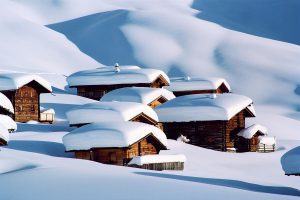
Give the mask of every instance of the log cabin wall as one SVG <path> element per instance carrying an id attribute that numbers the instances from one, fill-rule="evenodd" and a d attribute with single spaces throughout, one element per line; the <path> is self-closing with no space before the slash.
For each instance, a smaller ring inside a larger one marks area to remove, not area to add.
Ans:
<path id="1" fill-rule="evenodd" d="M 169 139 L 173 139 L 176 140 L 181 134 L 185 136 L 190 140 L 190 144 L 210 149 L 221 151 L 225 151 L 229 148 L 237 147 L 236 141 L 238 132 L 245 127 L 244 111 L 242 111 L 228 121 L 210 121 L 188 122 L 183 122 L 163 123 L 163 127 L 164 131 Z"/>
<path id="2" fill-rule="evenodd" d="M 186 91 L 177 91 L 173 92 L 176 97 L 181 96 L 195 94 L 219 94 L 228 93 L 229 91 L 227 87 L 226 88 L 225 84 L 223 84 L 215 90 L 214 89 L 210 90 L 202 90 Z"/>
<path id="3" fill-rule="evenodd" d="M 155 108 L 160 105 L 168 101 L 168 100 L 161 96 L 162 97 L 160 97 L 156 99 L 147 105 L 150 106 L 151 108 Z"/>

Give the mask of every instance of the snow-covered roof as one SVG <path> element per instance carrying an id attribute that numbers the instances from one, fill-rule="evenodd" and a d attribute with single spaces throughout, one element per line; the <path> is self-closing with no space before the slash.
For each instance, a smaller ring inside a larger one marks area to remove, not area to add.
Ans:
<path id="1" fill-rule="evenodd" d="M 217 95 L 215 94 L 200 94 L 181 96 L 171 100 L 155 108 L 155 110 L 161 122 L 181 122 L 200 121 L 229 120 L 235 115 L 247 107 L 252 104 L 252 100 L 245 96 L 229 93 Z"/>
<path id="2" fill-rule="evenodd" d="M 170 86 L 165 86 L 164 88 L 174 92 L 179 91 L 188 91 L 207 90 L 214 90 L 218 89 L 223 83 L 227 88 L 229 92 L 231 90 L 230 86 L 226 80 L 222 78 L 212 77 L 203 78 L 191 77 L 177 77 L 175 78 L 171 78 L 170 81 L 171 81 Z"/>
<path id="3" fill-rule="evenodd" d="M 3 94 L 0 92 L 0 107 L 1 107 L 5 109 L 11 113 L 14 113 L 14 109 L 12 104 L 10 100 Z"/>
<path id="4" fill-rule="evenodd" d="M 20 73 L 0 73 L 0 91 L 12 90 L 16 90 L 25 85 L 33 81 L 35 81 L 37 82 L 47 90 L 47 91 L 52 92 L 52 88 L 50 83 L 46 80 L 40 76 L 34 74 Z"/>
<path id="5" fill-rule="evenodd" d="M 40 113 L 47 114 L 55 114 L 55 110 L 51 108 L 48 108 L 40 107 Z"/>
<path id="6" fill-rule="evenodd" d="M 17 130 L 17 125 L 15 121 L 10 117 L 9 116 L 0 114 L 0 124 L 1 124 L 5 127 L 6 127 L 7 130 Z"/>
<path id="7" fill-rule="evenodd" d="M 134 158 L 127 164 L 130 165 L 136 165 L 141 166 L 144 164 L 161 163 L 178 162 L 186 162 L 186 158 L 185 155 L 179 154 L 177 155 L 148 155 L 132 157 Z"/>
<path id="8" fill-rule="evenodd" d="M 267 128 L 259 124 L 254 124 L 242 130 L 238 133 L 238 137 L 239 136 L 243 137 L 247 139 L 251 139 L 254 135 L 255 134 L 259 131 L 260 132 L 264 135 L 267 135 L 268 130 L 267 129 Z"/>
<path id="9" fill-rule="evenodd" d="M 137 87 L 125 87 L 127 88 L 122 88 L 114 90 L 104 95 L 101 99 L 101 101 L 114 101 L 135 102 L 142 103 L 147 105 L 154 101 L 155 100 L 161 97 L 165 98 L 166 100 L 170 100 L 174 98 L 175 98 L 174 94 L 171 92 L 165 89 L 159 88 Z"/>
<path id="10" fill-rule="evenodd" d="M 276 138 L 275 137 L 261 136 L 259 138 L 259 143 L 262 144 L 268 145 L 272 145 L 276 144 Z"/>
<path id="11" fill-rule="evenodd" d="M 154 110 L 150 107 L 146 105 L 140 103 L 130 102 L 94 102 L 96 103 L 91 103 L 78 106 L 71 110 L 67 112 L 67 117 L 71 125 L 78 124 L 83 124 L 97 122 L 105 122 L 109 121 L 113 122 L 118 121 L 128 121 L 142 113 L 146 115 L 158 123 L 158 117 Z"/>
<path id="12" fill-rule="evenodd" d="M 71 132 L 63 137 L 63 142 L 65 146 L 67 151 L 78 150 L 88 150 L 92 148 L 100 148 L 117 147 L 121 148 L 124 147 L 128 147 L 151 133 L 156 138 L 167 148 L 167 139 L 165 134 L 158 128 L 154 126 L 138 122 L 114 122 L 116 123 L 108 122 L 103 122 L 101 123 L 95 123 L 83 126 Z"/>
<path id="13" fill-rule="evenodd" d="M 95 69 L 76 72 L 70 75 L 67 79 L 69 86 L 92 85 L 107 85 L 122 84 L 145 83 L 151 83 L 156 80 L 161 75 L 168 83 L 170 82 L 168 77 L 163 71 L 155 69 L 144 69 L 137 66 L 119 66 L 120 71 L 116 71 L 114 67 L 110 66 L 108 67 L 104 67 Z"/>
<path id="14" fill-rule="evenodd" d="M 7 142 L 9 141 L 9 134 L 8 130 L 4 125 L 0 124 L 0 139 L 2 139 Z"/>

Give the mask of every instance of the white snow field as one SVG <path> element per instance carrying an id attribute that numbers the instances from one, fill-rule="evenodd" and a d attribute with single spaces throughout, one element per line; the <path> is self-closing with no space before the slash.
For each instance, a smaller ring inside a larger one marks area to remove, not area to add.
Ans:
<path id="1" fill-rule="evenodd" d="M 276 199 L 280 200 L 299 199 L 300 195 L 299 177 L 283 175 L 287 173 L 295 173 L 299 169 L 300 145 L 300 60 L 299 31 L 299 2 L 295 0 L 256 0 L 250 1 L 227 0 L 221 1 L 207 0 L 66 0 L 2 0 L 0 8 L 0 72 L 28 72 L 38 74 L 52 83 L 53 94 L 41 94 L 41 106 L 54 109 L 56 118 L 53 125 L 34 123 L 18 123 L 18 131 L 10 134 L 8 146 L 0 147 L 0 200 L 44 200 L 143 199 L 147 200 L 160 199 L 246 199 Z M 84 160 L 73 159 L 74 155 L 66 152 L 62 140 L 63 136 L 74 129 L 68 126 L 66 112 L 79 105 L 97 102 L 75 95 L 74 90 L 67 87 L 66 76 L 80 70 L 94 69 L 106 65 L 112 65 L 117 62 L 121 65 L 135 65 L 163 70 L 171 77 L 178 76 L 205 77 L 223 77 L 228 81 L 233 92 L 248 96 L 253 100 L 257 117 L 246 120 L 247 126 L 257 123 L 267 127 L 269 136 L 276 137 L 276 151 L 272 153 L 230 153 L 213 151 L 175 141 L 168 140 L 168 149 L 160 154 L 184 154 L 187 158 L 184 171 L 169 171 L 157 172 L 131 168 L 106 165 Z"/>

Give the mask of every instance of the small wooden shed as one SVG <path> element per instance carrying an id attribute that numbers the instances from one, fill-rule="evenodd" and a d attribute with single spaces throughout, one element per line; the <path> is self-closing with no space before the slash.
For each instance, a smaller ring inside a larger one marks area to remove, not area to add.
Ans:
<path id="1" fill-rule="evenodd" d="M 173 92 L 176 97 L 180 96 L 194 94 L 208 94 L 213 93 L 217 94 L 226 93 L 230 92 L 231 90 L 230 86 L 226 80 L 222 78 L 218 78 L 210 77 L 204 78 L 192 77 L 186 76 L 188 77 L 183 77 L 171 78 L 170 81 L 170 86 L 165 86 L 164 88 L 169 90 Z"/>
<path id="2" fill-rule="evenodd" d="M 104 67 L 91 70 L 80 71 L 72 74 L 67 78 L 68 85 L 72 88 L 77 88 L 77 95 L 81 96 L 96 100 L 100 100 L 102 96 L 111 91 L 119 88 L 136 86 L 134 87 L 144 87 L 161 88 L 165 86 L 169 85 L 169 78 L 163 71 L 155 69 L 144 69 L 137 66 L 117 66 L 110 67 Z"/>
<path id="3" fill-rule="evenodd" d="M 239 137 L 237 141 L 237 151 L 240 152 L 255 152 L 259 151 L 260 147 L 259 148 L 260 141 L 260 137 L 263 136 L 267 135 L 267 128 L 259 124 L 254 124 L 242 130 L 238 133 L 238 135 Z"/>
<path id="4" fill-rule="evenodd" d="M 94 161 L 106 164 L 121 165 L 127 165 L 133 157 L 145 155 L 158 154 L 160 150 L 167 150 L 167 140 L 165 134 L 159 129 L 153 126 L 147 124 L 136 122 L 117 122 L 115 123 L 107 122 L 105 123 L 93 123 L 76 129 L 63 137 L 63 142 L 67 151 L 75 152 L 75 157 L 81 159 L 93 160 Z"/>
<path id="5" fill-rule="evenodd" d="M 258 146 L 258 150 L 256 151 L 264 153 L 273 152 L 275 151 L 276 142 L 276 138 L 275 137 L 261 136 L 257 139 L 259 140 Z"/>
<path id="6" fill-rule="evenodd" d="M 175 95 L 171 92 L 165 89 L 161 88 L 136 87 L 124 87 L 126 88 L 122 88 L 114 90 L 106 94 L 102 97 L 100 101 L 107 102 L 115 101 L 124 102 L 135 102 L 144 104 L 149 106 L 152 108 L 154 108 L 170 100 L 175 98 Z"/>
<path id="7" fill-rule="evenodd" d="M 51 93 L 52 91 L 51 84 L 43 78 L 39 76 L 30 74 L 20 73 L 0 73 L 0 91 L 12 102 L 14 109 L 13 119 L 18 122 L 26 122 L 32 120 L 39 121 L 40 113 L 40 93 Z"/>
<path id="8" fill-rule="evenodd" d="M 186 137 L 190 142 L 188 143 L 202 147 L 222 151 L 226 151 L 229 149 L 236 148 L 237 146 L 238 133 L 245 128 L 245 117 L 254 117 L 255 114 L 251 99 L 245 96 L 227 93 L 219 95 L 213 94 L 203 95 L 205 94 L 200 94 L 181 96 L 167 102 L 155 108 L 161 123 L 163 123 L 163 129 L 169 139 L 173 139 L 175 140 L 182 135 Z"/>
<path id="9" fill-rule="evenodd" d="M 150 107 L 146 105 L 140 103 L 130 102 L 97 102 L 95 103 L 91 103 L 78 106 L 71 110 L 66 113 L 69 121 L 70 126 L 74 126 L 79 127 L 88 124 L 96 122 L 119 122 L 130 121 L 141 122 L 156 126 L 158 126 L 158 119 L 157 115 L 154 110 Z"/>
<path id="10" fill-rule="evenodd" d="M 48 123 L 52 124 L 54 120 L 55 114 L 55 113 L 54 109 L 50 108 L 46 108 L 40 107 L 40 119 L 39 121 L 44 123 Z"/>

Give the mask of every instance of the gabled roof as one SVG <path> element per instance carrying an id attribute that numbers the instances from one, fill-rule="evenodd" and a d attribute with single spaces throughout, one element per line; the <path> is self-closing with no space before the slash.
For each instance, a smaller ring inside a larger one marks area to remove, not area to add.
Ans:
<path id="1" fill-rule="evenodd" d="M 120 121 L 128 121 L 137 116 L 143 113 L 158 123 L 158 118 L 156 114 L 153 109 L 146 105 L 138 103 L 132 102 L 94 102 L 96 103 L 91 103 L 78 106 L 71 110 L 67 112 L 67 117 L 69 121 L 70 125 L 83 124 L 91 123 L 96 122 L 105 122 L 109 121 L 113 122 Z"/>
<path id="2" fill-rule="evenodd" d="M 141 68 L 137 66 L 119 66 L 120 71 L 116 71 L 114 67 L 110 66 L 108 67 L 104 67 L 95 69 L 87 70 L 76 72 L 70 75 L 67 79 L 69 86 L 96 85 L 109 85 L 126 84 L 149 83 L 153 83 L 156 79 L 162 77 L 169 85 L 169 79 L 167 75 L 163 71 L 155 69 L 147 69 Z"/>
<path id="3" fill-rule="evenodd" d="M 246 139 L 250 139 L 257 133 L 259 133 L 259 135 L 267 135 L 268 132 L 266 127 L 263 126 L 259 124 L 254 124 L 246 128 L 241 130 L 238 134 L 238 136 L 244 137 Z"/>
<path id="4" fill-rule="evenodd" d="M 228 91 L 229 93 L 231 89 L 230 86 L 226 80 L 222 78 L 212 77 L 201 78 L 193 77 L 178 77 L 174 78 L 171 78 L 170 81 L 171 81 L 170 86 L 165 86 L 164 88 L 169 90 L 173 92 L 182 91 L 191 91 L 210 90 L 217 90 L 220 86 L 224 85 Z"/>
<path id="5" fill-rule="evenodd" d="M 10 100 L 3 94 L 0 92 L 0 107 L 4 108 L 4 109 L 13 114 L 14 113 L 14 109 L 12 104 Z"/>
<path id="6" fill-rule="evenodd" d="M 43 89 L 44 87 L 45 92 L 52 92 L 52 88 L 50 83 L 45 79 L 40 76 L 34 74 L 20 73 L 0 73 L 0 91 L 16 90 L 29 83 L 34 81 L 38 83 Z"/>
<path id="7" fill-rule="evenodd" d="M 158 116 L 159 116 L 160 122 L 180 122 L 203 121 L 214 121 L 218 120 L 227 121 L 240 112 L 252 104 L 252 100 L 245 96 L 229 93 L 217 95 L 215 94 L 200 94 L 181 96 L 171 100 L 155 108 Z"/>
<path id="8" fill-rule="evenodd" d="M 154 126 L 142 123 L 136 122 L 104 122 L 100 123 L 95 123 L 83 126 L 71 132 L 63 137 L 63 142 L 65 146 L 67 151 L 82 150 L 88 150 L 94 148 L 121 148 L 128 147 L 149 135 L 151 135 L 157 139 L 161 144 L 167 147 L 167 139 L 165 134 L 158 128 Z"/>
<path id="9" fill-rule="evenodd" d="M 161 97 L 165 98 L 166 100 L 170 100 L 174 98 L 175 98 L 174 94 L 171 92 L 165 89 L 159 88 L 137 87 L 124 87 L 126 88 L 122 88 L 114 90 L 106 94 L 102 97 L 100 101 L 110 101 L 131 102 L 136 102 L 148 105 L 149 104 L 155 100 Z"/>

